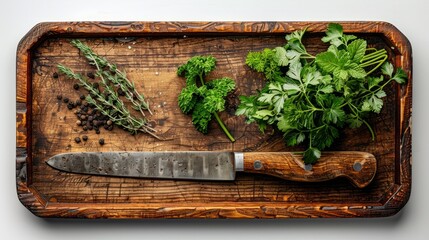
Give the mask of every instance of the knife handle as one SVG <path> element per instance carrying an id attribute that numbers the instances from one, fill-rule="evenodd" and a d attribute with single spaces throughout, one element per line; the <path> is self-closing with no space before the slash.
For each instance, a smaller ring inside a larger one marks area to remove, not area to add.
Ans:
<path id="1" fill-rule="evenodd" d="M 366 152 L 350 151 L 342 151 L 338 152 L 322 152 L 321 158 L 313 165 L 304 165 L 302 158 L 302 154 L 285 152 L 247 152 L 243 154 L 243 172 L 266 174 L 288 180 L 304 182 L 318 182 L 330 180 L 339 177 L 346 177 L 355 185 L 360 188 L 367 186 L 371 182 L 375 175 L 377 166 L 376 159 L 372 154 Z"/>

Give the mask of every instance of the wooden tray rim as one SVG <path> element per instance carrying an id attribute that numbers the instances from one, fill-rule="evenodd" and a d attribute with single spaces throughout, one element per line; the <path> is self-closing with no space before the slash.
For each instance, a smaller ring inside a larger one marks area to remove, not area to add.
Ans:
<path id="1" fill-rule="evenodd" d="M 309 26 L 308 32 L 323 32 L 329 22 L 42 22 L 33 27 L 20 41 L 17 50 L 16 80 L 17 84 L 16 108 L 17 144 L 16 166 L 17 172 L 17 190 L 18 198 L 24 206 L 37 216 L 46 217 L 112 218 L 270 218 L 303 217 L 303 213 L 311 217 L 325 216 L 340 217 L 383 217 L 393 215 L 400 211 L 407 202 L 411 193 L 411 134 L 412 84 L 412 56 L 411 45 L 407 38 L 392 24 L 385 22 L 359 21 L 358 22 L 340 21 L 347 33 L 364 33 L 381 34 L 395 47 L 398 54 L 395 63 L 403 67 L 409 75 L 409 82 L 405 88 L 400 90 L 400 96 L 397 97 L 400 108 L 398 115 L 400 124 L 397 135 L 401 137 L 396 144 L 398 150 L 396 158 L 399 162 L 396 171 L 399 175 L 395 185 L 386 198 L 370 205 L 354 204 L 287 204 L 260 202 L 237 202 L 195 203 L 190 206 L 182 203 L 172 204 L 129 204 L 122 203 L 114 204 L 99 203 L 95 204 L 61 203 L 49 202 L 32 187 L 31 166 L 31 128 L 29 124 L 31 120 L 31 49 L 35 47 L 46 38 L 71 36 L 88 37 L 113 36 L 143 36 L 147 34 L 163 35 L 186 34 L 281 34 L 300 29 L 304 26 Z M 368 31 L 360 32 L 360 28 L 364 28 Z"/>

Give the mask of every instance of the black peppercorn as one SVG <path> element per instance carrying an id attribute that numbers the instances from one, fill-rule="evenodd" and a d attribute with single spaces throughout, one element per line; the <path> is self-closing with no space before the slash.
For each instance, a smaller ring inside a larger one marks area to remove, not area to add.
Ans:
<path id="1" fill-rule="evenodd" d="M 85 95 L 80 95 L 80 99 L 83 100 L 85 99 Z"/>
<path id="2" fill-rule="evenodd" d="M 75 140 L 76 143 L 80 143 L 81 141 L 82 140 L 78 137 L 76 137 Z"/>
<path id="3" fill-rule="evenodd" d="M 117 91 L 118 95 L 121 96 L 125 96 L 125 93 L 120 87 Z"/>
<path id="4" fill-rule="evenodd" d="M 75 103 L 76 105 L 77 106 L 81 106 L 82 102 L 79 98 L 78 101 L 77 99 Z"/>
<path id="5" fill-rule="evenodd" d="M 100 134 L 100 130 L 98 129 L 96 129 L 95 132 L 96 134 Z"/>
<path id="6" fill-rule="evenodd" d="M 90 72 L 87 73 L 87 77 L 88 77 L 92 79 L 96 78 L 95 77 L 94 73 Z"/>
<path id="7" fill-rule="evenodd" d="M 108 128 L 109 131 L 112 131 L 113 129 L 113 125 L 110 125 Z"/>
<path id="8" fill-rule="evenodd" d="M 63 100 L 64 103 L 68 103 L 69 102 L 69 98 L 65 97 Z"/>
<path id="9" fill-rule="evenodd" d="M 82 140 L 85 141 L 89 140 L 88 139 L 88 136 L 84 135 L 83 137 L 82 135 Z"/>
<path id="10" fill-rule="evenodd" d="M 56 72 L 54 72 L 52 76 L 54 79 L 55 77 L 55 79 L 59 77 L 58 73 Z"/>
<path id="11" fill-rule="evenodd" d="M 62 100 L 62 95 L 57 95 L 57 100 Z"/>
<path id="12" fill-rule="evenodd" d="M 104 145 L 105 143 L 104 139 L 102 137 L 100 140 L 99 138 L 99 143 L 100 145 Z"/>
<path id="13" fill-rule="evenodd" d="M 78 85 L 80 84 L 75 83 L 73 86 L 74 89 L 77 90 L 78 90 L 80 86 Z"/>
<path id="14" fill-rule="evenodd" d="M 86 131 L 88 130 L 86 124 L 85 126 L 82 122 L 83 128 L 83 130 Z"/>
<path id="15" fill-rule="evenodd" d="M 104 129 L 108 130 L 109 129 L 109 125 L 104 125 Z"/>

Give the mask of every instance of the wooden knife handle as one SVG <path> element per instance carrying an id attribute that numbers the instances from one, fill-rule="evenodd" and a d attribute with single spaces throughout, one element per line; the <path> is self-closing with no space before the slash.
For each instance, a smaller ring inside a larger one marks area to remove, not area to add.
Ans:
<path id="1" fill-rule="evenodd" d="M 310 182 L 318 182 L 330 180 L 339 177 L 346 177 L 355 185 L 360 188 L 367 186 L 371 182 L 375 175 L 377 166 L 376 159 L 372 154 L 366 152 L 348 151 L 341 151 L 339 152 L 322 152 L 321 158 L 313 165 L 304 165 L 302 158 L 302 154 L 285 152 L 247 152 L 243 154 L 243 160 L 244 164 L 243 168 L 244 172 L 265 174 L 293 181 Z"/>

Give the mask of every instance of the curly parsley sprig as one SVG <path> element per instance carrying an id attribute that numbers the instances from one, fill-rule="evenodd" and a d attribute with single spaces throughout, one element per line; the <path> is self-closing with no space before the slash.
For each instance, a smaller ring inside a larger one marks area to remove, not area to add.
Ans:
<path id="1" fill-rule="evenodd" d="M 188 60 L 186 64 L 181 65 L 178 69 L 177 74 L 180 76 L 184 76 L 186 80 L 186 85 L 182 90 L 178 98 L 178 104 L 183 113 L 188 114 L 192 114 L 192 121 L 197 130 L 205 134 L 208 132 L 208 125 L 212 118 L 214 117 L 224 132 L 233 143 L 235 140 L 217 113 L 223 111 L 225 108 L 225 98 L 229 93 L 235 89 L 235 82 L 229 78 L 224 78 L 216 79 L 206 82 L 204 81 L 204 77 L 214 70 L 216 66 L 216 59 L 211 56 L 195 56 Z"/>
<path id="2" fill-rule="evenodd" d="M 265 49 L 260 52 L 250 52 L 245 60 L 249 67 L 264 74 L 268 82 L 263 89 L 253 96 L 241 96 L 239 105 L 236 114 L 245 116 L 248 123 L 256 122 L 259 126 L 260 130 L 264 131 L 268 125 L 274 125 L 283 133 L 287 145 L 292 146 L 304 143 L 308 146 L 303 155 L 304 163 L 314 163 L 321 157 L 321 150 L 331 146 L 340 134 L 340 130 L 346 126 L 354 128 L 364 125 L 368 128 L 374 141 L 375 134 L 371 126 L 366 120 L 370 113 L 380 113 L 386 93 L 383 89 L 393 81 L 403 85 L 407 79 L 407 74 L 400 68 L 394 69 L 393 65 L 386 61 L 388 57 L 385 49 L 368 48 L 366 41 L 355 36 L 344 34 L 342 26 L 338 24 L 329 24 L 326 34 L 321 40 L 330 44 L 328 50 L 314 55 L 308 53 L 302 41 L 306 29 L 296 31 L 286 36 L 287 45 L 271 49 Z M 374 75 L 378 69 L 379 75 Z"/>

